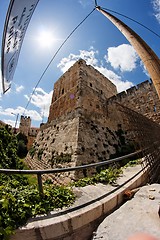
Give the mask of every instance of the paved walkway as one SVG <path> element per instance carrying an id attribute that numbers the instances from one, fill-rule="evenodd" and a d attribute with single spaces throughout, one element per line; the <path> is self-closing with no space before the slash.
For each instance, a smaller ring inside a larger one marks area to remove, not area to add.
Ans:
<path id="1" fill-rule="evenodd" d="M 16 231 L 16 234 L 11 237 L 12 240 L 35 240 L 39 239 L 48 240 L 59 240 L 63 239 L 70 240 L 84 240 L 89 239 L 92 235 L 93 231 L 104 214 L 106 214 L 111 211 L 123 201 L 123 194 L 126 189 L 136 187 L 140 184 L 145 180 L 145 176 L 140 165 L 135 166 L 124 169 L 122 176 L 119 177 L 115 186 L 100 184 L 93 185 L 77 188 L 73 188 L 77 196 L 76 200 L 74 204 L 68 208 L 58 210 L 54 211 L 47 215 L 43 216 L 38 216 L 29 220 L 27 225 Z M 115 238 L 113 237 L 107 238 L 97 232 L 97 239 L 103 238 L 104 239 L 116 240 L 120 240 L 119 236 Z M 121 221 L 110 231 L 118 231 L 118 225 L 121 225 L 123 218 Z M 107 217 L 109 219 L 111 215 Z M 126 181 L 126 185 L 124 184 Z"/>
<path id="2" fill-rule="evenodd" d="M 160 184 L 155 184 L 142 187 L 140 189 L 131 200 L 130 200 L 123 205 L 117 210 L 108 216 L 100 225 L 95 233 L 93 239 L 95 240 L 99 239 L 103 240 L 127 240 L 128 237 L 135 233 L 140 232 L 148 233 L 160 239 L 160 219 L 158 214 L 158 210 L 160 205 Z"/>
<path id="3" fill-rule="evenodd" d="M 78 197 L 77 198 L 75 202 L 69 209 L 73 209 L 76 207 L 83 207 L 83 204 L 88 204 L 88 206 L 90 202 L 97 201 L 97 200 L 102 198 L 106 195 L 113 191 L 116 191 L 117 187 L 119 187 L 127 181 L 142 169 L 141 165 L 137 165 L 135 166 L 126 168 L 123 170 L 123 174 L 118 178 L 115 185 L 105 184 L 101 184 L 101 183 L 94 185 L 89 185 L 85 187 L 80 187 L 75 188 L 75 192 Z M 132 183 L 132 180 L 131 181 Z"/>

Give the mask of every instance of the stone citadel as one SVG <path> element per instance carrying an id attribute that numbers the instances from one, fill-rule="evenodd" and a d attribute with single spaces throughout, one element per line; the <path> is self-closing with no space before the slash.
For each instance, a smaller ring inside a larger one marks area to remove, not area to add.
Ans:
<path id="1" fill-rule="evenodd" d="M 86 64 L 84 60 L 81 59 L 73 65 L 55 84 L 49 113 L 48 122 L 42 126 L 26 159 L 29 166 L 33 169 L 41 169 L 52 168 L 71 167 L 110 159 L 116 153 L 121 151 L 122 147 L 127 146 L 132 146 L 131 141 L 133 140 L 128 131 L 128 126 L 127 121 L 130 116 L 124 115 L 117 107 L 117 102 L 134 110 L 159 123 L 159 111 L 160 103 L 156 92 L 152 82 L 146 81 L 124 92 L 117 94 L 116 86 L 94 68 Z M 75 172 L 55 175 L 50 178 L 58 178 L 58 182 L 69 182 L 70 180 L 89 175 L 96 171 L 92 169 Z"/>

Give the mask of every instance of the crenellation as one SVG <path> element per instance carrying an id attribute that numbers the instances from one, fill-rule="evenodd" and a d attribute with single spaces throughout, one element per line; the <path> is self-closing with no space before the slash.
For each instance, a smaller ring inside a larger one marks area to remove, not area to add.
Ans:
<path id="1" fill-rule="evenodd" d="M 140 90 L 146 89 L 150 89 L 151 82 L 150 84 L 149 80 L 147 80 L 141 83 L 137 84 L 137 89 Z"/>
<path id="2" fill-rule="evenodd" d="M 134 95 L 132 96 L 136 95 L 136 93 L 137 87 L 135 86 L 132 87 L 126 90 L 126 93 L 129 95 Z"/>
<path id="3" fill-rule="evenodd" d="M 117 99 L 118 99 L 121 101 L 124 97 L 125 99 L 127 94 L 126 91 L 122 91 L 124 92 L 121 92 L 116 95 Z"/>

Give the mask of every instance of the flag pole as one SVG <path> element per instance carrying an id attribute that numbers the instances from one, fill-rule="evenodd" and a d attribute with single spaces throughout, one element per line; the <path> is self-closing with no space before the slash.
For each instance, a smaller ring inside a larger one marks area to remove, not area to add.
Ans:
<path id="1" fill-rule="evenodd" d="M 160 62 L 158 57 L 156 54 L 142 38 L 128 26 L 120 20 L 111 14 L 104 10 L 99 6 L 96 6 L 96 9 L 100 12 L 113 23 L 126 38 L 134 48 L 144 64 L 152 80 L 156 90 L 159 97 L 160 99 Z"/>

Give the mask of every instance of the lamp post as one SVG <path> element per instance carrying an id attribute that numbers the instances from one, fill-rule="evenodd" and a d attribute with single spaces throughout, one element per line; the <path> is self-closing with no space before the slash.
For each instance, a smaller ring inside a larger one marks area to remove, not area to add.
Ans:
<path id="1" fill-rule="evenodd" d="M 16 115 L 15 128 L 16 129 L 18 119 L 19 115 L 19 112 L 18 114 L 10 113 L 13 114 L 15 117 Z"/>

